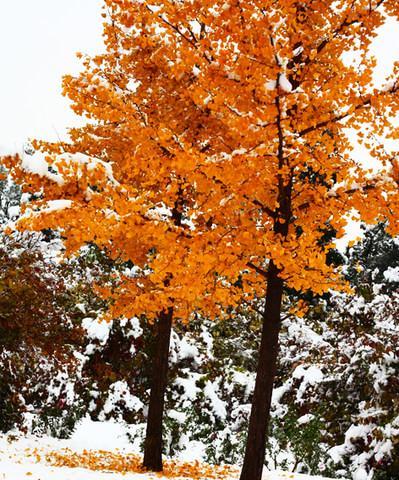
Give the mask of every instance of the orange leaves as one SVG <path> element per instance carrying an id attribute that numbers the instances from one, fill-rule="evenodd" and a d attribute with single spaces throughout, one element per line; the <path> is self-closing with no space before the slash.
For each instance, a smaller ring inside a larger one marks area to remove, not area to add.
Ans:
<path id="1" fill-rule="evenodd" d="M 132 261 L 141 272 L 136 279 L 128 279 L 119 292 L 114 292 L 114 315 L 146 312 L 150 317 L 173 302 L 178 318 L 189 317 L 195 309 L 210 316 L 264 291 L 265 279 L 255 271 L 249 271 L 247 264 L 265 265 L 272 259 L 281 271 L 281 275 L 292 288 L 320 293 L 331 288 L 343 288 L 334 267 L 325 265 L 331 243 L 325 239 L 326 230 L 337 237 L 343 236 L 347 213 L 355 210 L 364 221 L 389 220 L 395 231 L 399 212 L 397 164 L 378 146 L 374 136 L 397 138 L 398 134 L 388 117 L 399 110 L 395 70 L 382 91 L 372 91 L 374 60 L 368 56 L 368 48 L 384 18 L 376 2 L 313 2 L 311 9 L 305 2 L 264 2 L 261 9 L 257 3 L 173 2 L 131 2 L 127 0 L 107 0 L 107 17 L 104 27 L 105 53 L 93 59 L 84 56 L 82 74 L 64 77 L 64 93 L 71 99 L 74 111 L 91 119 L 86 126 L 71 130 L 71 144 L 39 144 L 50 155 L 49 164 L 63 181 L 27 173 L 16 158 L 5 162 L 26 191 L 41 192 L 42 197 L 34 206 L 35 218 L 24 222 L 24 228 L 60 228 L 71 253 L 86 242 L 94 242 L 113 258 Z M 350 127 L 360 134 L 368 152 L 382 160 L 383 172 L 373 180 L 353 159 L 346 130 Z M 70 199 L 74 205 L 66 211 L 43 212 L 47 200 Z M 344 61 L 344 57 L 355 52 L 364 61 L 361 68 Z M 395 0 L 384 0 L 386 12 L 396 12 Z"/>
<path id="2" fill-rule="evenodd" d="M 66 450 L 49 452 L 45 455 L 45 459 L 48 464 L 59 467 L 80 468 L 84 468 L 96 471 L 105 471 L 123 473 L 145 473 L 142 464 L 142 458 L 138 455 L 117 453 L 105 451 L 84 451 L 81 453 L 75 453 L 67 449 Z M 164 468 L 163 472 L 156 475 L 169 478 L 188 478 L 198 480 L 221 480 L 226 479 L 237 472 L 236 468 L 225 466 L 213 466 L 196 462 L 179 462 L 171 460 L 164 461 Z"/>

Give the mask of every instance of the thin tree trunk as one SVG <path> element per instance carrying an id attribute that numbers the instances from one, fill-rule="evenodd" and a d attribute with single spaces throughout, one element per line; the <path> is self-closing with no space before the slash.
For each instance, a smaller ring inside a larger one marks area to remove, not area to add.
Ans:
<path id="1" fill-rule="evenodd" d="M 267 434 L 269 423 L 273 386 L 276 373 L 279 342 L 280 319 L 283 288 L 283 280 L 279 278 L 277 268 L 272 261 L 268 267 L 267 280 L 266 304 L 263 316 L 263 326 L 255 388 L 252 403 L 244 461 L 241 473 L 240 480 L 261 480 L 265 454 Z"/>
<path id="2" fill-rule="evenodd" d="M 145 441 L 144 448 L 144 452 L 143 467 L 150 471 L 158 472 L 163 470 L 162 453 L 163 415 L 168 372 L 168 361 L 173 315 L 173 307 L 171 307 L 160 313 L 157 324 L 157 328 L 154 352 L 152 362 L 152 380 Z M 181 227 L 183 215 L 184 203 L 183 191 L 181 185 L 179 185 L 178 194 L 171 212 L 173 222 L 176 227 Z M 168 286 L 170 279 L 164 281 L 165 286 Z"/>
<path id="3" fill-rule="evenodd" d="M 163 417 L 165 393 L 167 384 L 169 348 L 170 343 L 173 313 L 173 309 L 169 308 L 168 310 L 160 314 L 156 326 L 156 334 L 154 352 L 152 362 L 152 380 L 145 441 L 143 466 L 146 470 L 157 472 L 163 470 L 162 459 L 162 447 Z"/>

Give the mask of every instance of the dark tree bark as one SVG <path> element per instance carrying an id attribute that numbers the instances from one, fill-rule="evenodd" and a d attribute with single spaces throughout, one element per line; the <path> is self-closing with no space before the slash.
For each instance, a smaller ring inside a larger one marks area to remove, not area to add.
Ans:
<path id="1" fill-rule="evenodd" d="M 283 281 L 278 275 L 278 268 L 271 262 L 268 269 L 267 278 L 266 304 L 263 316 L 263 326 L 255 388 L 252 403 L 244 461 L 241 473 L 240 480 L 261 480 L 265 454 L 267 434 L 269 423 L 273 386 L 276 374 L 279 343 L 280 319 L 283 289 Z"/>
<path id="2" fill-rule="evenodd" d="M 244 461 L 241 473 L 240 480 L 261 480 L 265 454 L 267 434 L 269 425 L 272 395 L 277 366 L 277 359 L 279 347 L 279 335 L 281 320 L 281 313 L 284 282 L 279 276 L 279 270 L 271 259 L 266 273 L 267 283 L 265 309 L 263 313 L 263 325 L 257 373 L 252 403 Z M 277 115 L 276 120 L 278 139 L 278 145 L 277 154 L 279 171 L 277 173 L 278 197 L 278 208 L 273 212 L 274 224 L 274 232 L 283 238 L 287 237 L 292 214 L 291 207 L 293 182 L 294 178 L 294 168 L 290 166 L 284 155 L 284 137 L 282 111 L 280 94 L 276 93 L 275 102 Z M 284 166 L 288 167 L 288 175 L 280 172 Z M 279 84 L 280 74 L 277 74 L 277 84 Z"/>
<path id="3" fill-rule="evenodd" d="M 154 350 L 152 362 L 152 374 L 151 389 L 145 441 L 143 466 L 146 470 L 157 472 L 163 470 L 162 457 L 162 443 L 164 403 L 168 372 L 168 359 L 171 333 L 173 314 L 173 309 L 170 308 L 160 314 L 156 324 L 156 332 Z"/>
<path id="4" fill-rule="evenodd" d="M 171 307 L 160 313 L 156 326 L 155 343 L 152 361 L 152 380 L 145 441 L 144 448 L 144 452 L 143 467 L 150 471 L 158 472 L 163 470 L 162 457 L 162 448 L 163 416 L 169 364 L 168 363 L 169 352 L 173 315 L 173 307 Z M 173 222 L 176 227 L 181 227 L 182 223 L 184 206 L 184 199 L 182 187 L 179 184 L 178 194 L 171 212 Z M 164 281 L 165 286 L 169 284 L 170 278 Z M 166 151 L 168 156 L 171 152 Z"/>

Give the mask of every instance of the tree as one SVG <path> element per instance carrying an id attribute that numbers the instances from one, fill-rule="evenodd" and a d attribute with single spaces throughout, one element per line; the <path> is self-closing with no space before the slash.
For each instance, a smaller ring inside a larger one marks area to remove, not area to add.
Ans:
<path id="1" fill-rule="evenodd" d="M 4 224 L 9 220 L 16 217 L 19 212 L 19 207 L 21 194 L 18 186 L 12 182 L 10 178 L 2 168 L 0 171 L 0 225 Z"/>
<path id="2" fill-rule="evenodd" d="M 363 225 L 365 232 L 361 242 L 357 244 L 347 252 L 349 264 L 346 274 L 347 278 L 354 284 L 357 294 L 362 296 L 368 301 L 372 300 L 376 293 L 387 294 L 394 293 L 398 288 L 399 279 L 397 272 L 399 269 L 399 248 L 398 239 L 390 237 L 385 230 L 385 225 L 381 223 L 370 229 Z"/>
<path id="3" fill-rule="evenodd" d="M 1 265 L 0 270 L 0 353 L 2 368 L 0 374 L 0 403 L 1 407 L 0 428 L 4 432 L 18 425 L 23 426 L 23 414 L 29 411 L 45 412 L 51 408 L 58 413 L 64 413 L 56 406 L 60 398 L 55 398 L 57 378 L 62 378 L 65 373 L 72 374 L 77 365 L 72 350 L 79 345 L 82 331 L 79 325 L 79 310 L 75 307 L 76 295 L 67 280 L 67 272 L 52 259 L 47 258 L 43 253 L 43 242 L 41 236 L 29 234 L 7 238 L 2 232 L 0 252 Z"/>
<path id="4" fill-rule="evenodd" d="M 187 210 L 193 197 L 192 188 L 185 178 L 193 163 L 194 153 L 184 151 L 165 129 L 158 131 L 146 121 L 140 109 L 132 101 L 131 112 L 119 110 L 129 121 L 128 127 L 135 135 L 114 135 L 118 122 L 110 124 L 109 119 L 115 112 L 112 102 L 97 110 L 94 102 L 87 109 L 87 116 L 95 115 L 97 123 L 71 132 L 74 142 L 70 144 L 41 144 L 42 149 L 57 156 L 42 158 L 37 156 L 19 163 L 19 157 L 5 159 L 5 164 L 33 197 L 25 216 L 18 223 L 20 228 L 59 230 L 66 241 L 67 254 L 72 254 L 86 243 L 94 243 L 117 263 L 135 265 L 134 274 L 129 268 L 122 274 L 117 289 L 114 283 L 98 289 L 100 293 L 113 299 L 108 317 L 113 318 L 145 314 L 154 324 L 155 347 L 152 362 L 152 382 L 144 454 L 144 467 L 156 471 L 162 470 L 162 421 L 168 366 L 168 353 L 173 317 L 187 321 L 196 308 L 206 313 L 219 312 L 219 304 L 226 303 L 226 286 L 223 277 L 217 278 L 208 272 L 210 266 L 202 261 L 213 248 L 213 242 L 205 235 L 193 244 L 190 232 L 190 217 Z M 144 148 L 143 163 L 137 164 L 137 157 L 130 154 L 138 149 Z M 104 143 L 96 141 L 97 133 L 105 138 L 112 135 L 112 141 Z M 229 294 L 234 303 L 233 289 L 241 296 L 240 287 L 231 287 Z M 112 62 L 112 52 L 101 57 L 104 63 Z M 101 95 L 114 97 L 113 90 L 104 90 Z M 211 225 L 206 224 L 206 228 L 211 234 Z M 85 85 L 86 71 L 81 78 Z"/>
<path id="5" fill-rule="evenodd" d="M 333 244 L 324 241 L 327 230 L 341 238 L 349 217 L 356 216 L 371 224 L 382 219 L 390 224 L 389 233 L 397 232 L 399 168 L 394 153 L 385 150 L 381 138 L 397 138 L 397 132 L 388 120 L 399 111 L 397 64 L 381 90 L 373 86 L 372 75 L 376 63 L 368 49 L 378 29 L 389 16 L 399 17 L 399 6 L 395 0 L 323 1 L 239 1 L 132 2 L 128 0 L 106 0 L 104 31 L 106 54 L 84 59 L 85 71 L 77 77 L 65 77 L 64 92 L 71 98 L 75 112 L 86 115 L 91 121 L 85 128 L 71 130 L 72 144 L 41 145 L 54 155 L 48 161 L 54 171 L 46 181 L 25 175 L 14 158 L 7 161 L 17 177 L 24 177 L 35 191 L 43 187 L 42 205 L 50 199 L 70 199 L 68 221 L 65 211 L 28 219 L 30 227 L 51 223 L 53 227 L 62 226 L 71 248 L 90 240 L 144 268 L 138 279 L 128 279 L 116 294 L 113 312 L 119 314 L 141 310 L 155 317 L 170 306 L 177 318 L 188 318 L 195 310 L 216 316 L 222 305 L 234 305 L 243 295 L 246 301 L 263 294 L 265 298 L 264 321 L 257 376 L 241 480 L 258 480 L 261 476 L 278 347 L 281 305 L 285 287 L 320 294 L 330 289 L 346 288 L 338 270 L 325 260 Z M 368 171 L 352 158 L 347 129 L 355 133 L 368 152 L 381 163 L 378 173 Z M 179 205 L 186 222 L 177 227 L 171 219 L 174 206 Z M 99 160 L 63 155 L 61 151 L 85 153 Z M 362 64 L 347 61 L 344 56 L 354 50 Z"/>

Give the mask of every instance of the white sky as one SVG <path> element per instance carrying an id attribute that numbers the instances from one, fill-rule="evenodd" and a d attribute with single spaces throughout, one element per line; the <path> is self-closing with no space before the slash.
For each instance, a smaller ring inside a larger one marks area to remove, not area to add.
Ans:
<path id="1" fill-rule="evenodd" d="M 94 53 L 102 49 L 101 35 L 102 25 L 101 10 L 102 0 L 2 0 L 0 12 L 0 152 L 21 150 L 22 145 L 29 137 L 55 140 L 59 136 L 64 139 L 66 127 L 76 125 L 78 119 L 68 107 L 68 101 L 61 96 L 61 78 L 63 74 L 78 72 L 79 63 L 75 56 L 76 52 Z M 374 46 L 374 52 L 379 60 L 378 71 L 379 81 L 391 70 L 394 59 L 399 60 L 399 22 L 390 22 L 382 31 Z"/>
<path id="2" fill-rule="evenodd" d="M 66 127 L 77 123 L 77 119 L 68 106 L 68 101 L 61 96 L 61 78 L 63 74 L 77 72 L 79 68 L 79 63 L 75 56 L 76 52 L 94 53 L 101 50 L 101 6 L 102 0 L 1 0 L 0 21 L 0 152 L 19 150 L 28 137 L 56 139 L 58 134 L 64 138 Z"/>

